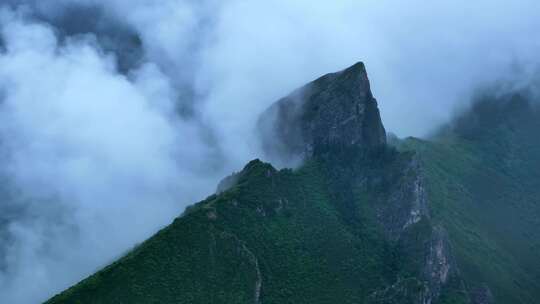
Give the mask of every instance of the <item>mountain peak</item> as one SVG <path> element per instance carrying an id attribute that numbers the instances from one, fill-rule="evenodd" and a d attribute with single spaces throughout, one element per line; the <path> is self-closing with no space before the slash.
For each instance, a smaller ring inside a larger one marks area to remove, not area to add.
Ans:
<path id="1" fill-rule="evenodd" d="M 259 123 L 259 130 L 261 131 L 264 151 L 272 158 L 289 159 L 309 157 L 323 152 L 332 147 L 340 146 L 344 147 L 353 146 L 363 149 L 369 149 L 386 144 L 386 133 L 381 121 L 377 103 L 371 92 L 367 73 L 363 63 L 359 62 L 339 72 L 327 74 L 298 89 L 275 103 L 260 116 Z"/>
<path id="2" fill-rule="evenodd" d="M 366 67 L 365 66 L 363 62 L 359 61 L 351 66 L 339 72 L 333 74 L 346 74 L 350 73 L 357 76 L 366 75 L 367 75 Z"/>

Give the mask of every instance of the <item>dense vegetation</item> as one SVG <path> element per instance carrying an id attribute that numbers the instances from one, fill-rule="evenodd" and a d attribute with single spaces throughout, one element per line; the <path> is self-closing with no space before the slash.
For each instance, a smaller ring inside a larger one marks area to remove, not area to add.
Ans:
<path id="1" fill-rule="evenodd" d="M 218 196 L 213 196 L 187 210 L 185 214 L 125 257 L 53 299 L 48 303 L 250 303 L 260 299 L 267 303 L 356 303 L 363 300 L 372 291 L 393 282 L 398 265 L 394 249 L 383 241 L 372 224 L 361 219 L 363 204 L 335 205 L 332 201 L 346 202 L 336 196 L 344 194 L 338 187 L 345 187 L 340 180 L 328 180 L 325 164 L 321 162 L 310 162 L 297 171 L 287 170 L 277 171 L 269 165 L 256 160 L 248 164 L 241 173 L 237 185 Z M 337 184 L 328 188 L 328 182 Z"/>

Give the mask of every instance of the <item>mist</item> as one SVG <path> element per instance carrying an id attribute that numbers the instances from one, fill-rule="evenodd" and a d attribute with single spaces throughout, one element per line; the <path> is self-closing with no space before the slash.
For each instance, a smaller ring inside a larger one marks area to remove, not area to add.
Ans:
<path id="1" fill-rule="evenodd" d="M 219 179 L 240 168 L 250 159 L 261 156 L 254 128 L 258 115 L 276 100 L 309 81 L 361 61 L 365 62 L 386 130 L 401 136 L 425 136 L 452 117 L 454 112 L 467 106 L 476 89 L 498 81 L 526 87 L 538 73 L 540 46 L 540 2 L 529 0 L 512 1 L 442 1 L 437 3 L 388 1 L 336 1 L 323 5 L 304 0 L 252 2 L 236 1 L 154 1 L 92 0 L 30 1 L 8 0 L 0 10 L 0 176 L 4 182 L 0 189 L 0 303 L 39 303 L 109 263 L 181 214 L 185 207 L 212 193 Z"/>

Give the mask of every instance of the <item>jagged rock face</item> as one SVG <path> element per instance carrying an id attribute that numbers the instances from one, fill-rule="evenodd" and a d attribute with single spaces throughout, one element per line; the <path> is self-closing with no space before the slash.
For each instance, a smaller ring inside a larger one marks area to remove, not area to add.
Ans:
<path id="1" fill-rule="evenodd" d="M 370 299 L 375 303 L 404 303 L 425 304 L 438 303 L 442 292 L 451 279 L 455 281 L 463 293 L 465 290 L 451 248 L 447 233 L 444 227 L 434 224 L 431 218 L 429 196 L 427 195 L 425 179 L 421 163 L 416 155 L 411 155 L 407 161 L 403 161 L 399 170 L 397 165 L 393 168 L 399 173 L 397 179 L 393 179 L 386 190 L 387 196 L 375 205 L 377 220 L 386 237 L 390 242 L 398 244 L 401 254 L 405 256 L 410 267 L 410 271 L 418 275 L 413 279 L 406 277 L 398 277 L 397 282 L 373 293 Z"/>
<path id="2" fill-rule="evenodd" d="M 439 296 L 444 285 L 449 281 L 450 277 L 458 274 L 453 256 L 451 253 L 450 245 L 447 234 L 443 227 L 437 226 L 432 228 L 431 238 L 426 242 L 425 251 L 425 259 L 423 267 L 423 277 L 428 283 L 431 298 L 436 300 Z"/>
<path id="3" fill-rule="evenodd" d="M 376 101 L 371 92 L 368 77 L 363 63 L 358 63 L 342 71 L 326 75 L 310 83 L 277 102 L 261 115 L 258 126 L 262 136 L 263 148 L 270 158 L 292 159 L 296 157 L 305 158 L 324 151 L 330 146 L 357 146 L 368 149 L 386 144 L 386 133 L 381 121 Z"/>
<path id="4" fill-rule="evenodd" d="M 422 167 L 417 157 L 413 155 L 410 160 L 405 163 L 399 178 L 388 190 L 388 196 L 384 203 L 377 207 L 377 218 L 389 239 L 394 241 L 398 240 L 409 227 L 419 222 L 424 218 L 430 218 L 427 194 L 426 193 L 424 177 L 422 173 Z"/>

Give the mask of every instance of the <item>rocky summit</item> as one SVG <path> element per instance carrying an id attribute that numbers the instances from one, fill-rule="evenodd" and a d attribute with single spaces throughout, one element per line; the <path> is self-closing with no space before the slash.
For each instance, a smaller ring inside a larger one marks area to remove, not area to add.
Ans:
<path id="1" fill-rule="evenodd" d="M 171 224 L 115 262 L 51 299 L 46 303 L 232 303 L 277 304 L 290 303 L 449 304 L 536 303 L 540 297 L 540 203 L 540 140 L 535 132 L 540 128 L 540 112 L 532 96 L 518 92 L 507 95 L 485 95 L 474 106 L 428 140 L 409 138 L 388 144 L 375 99 L 372 95 L 364 64 L 358 63 L 343 71 L 323 76 L 278 101 L 262 114 L 258 125 L 262 144 L 267 154 L 276 158 L 303 160 L 295 169 L 278 169 L 259 160 L 250 161 L 242 171 L 227 178 L 219 185 L 217 193 L 190 207 Z"/>
<path id="2" fill-rule="evenodd" d="M 356 146 L 365 149 L 382 146 L 386 143 L 386 133 L 381 121 L 376 101 L 371 92 L 368 78 L 364 64 L 360 62 L 342 71 L 325 75 L 297 90 L 275 103 L 261 115 L 258 125 L 264 149 L 271 158 L 282 158 L 309 157 L 327 150 L 331 147 L 342 146 Z"/>

